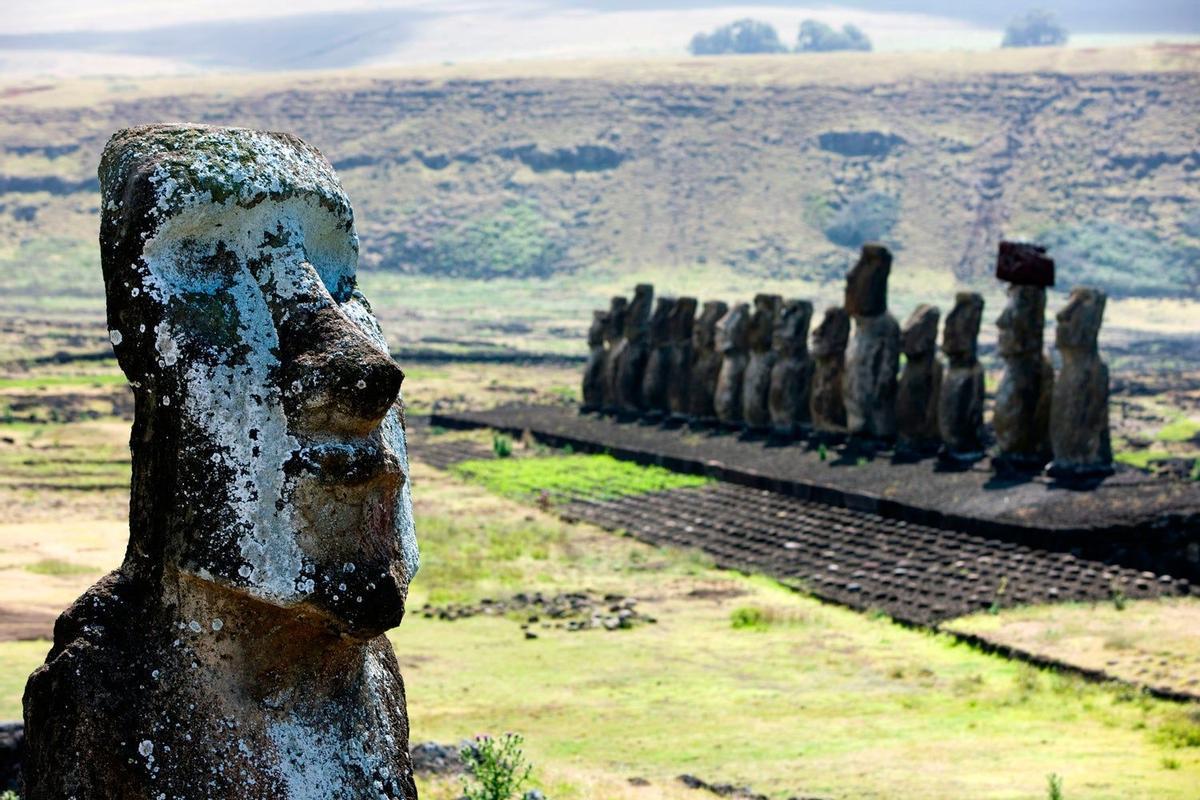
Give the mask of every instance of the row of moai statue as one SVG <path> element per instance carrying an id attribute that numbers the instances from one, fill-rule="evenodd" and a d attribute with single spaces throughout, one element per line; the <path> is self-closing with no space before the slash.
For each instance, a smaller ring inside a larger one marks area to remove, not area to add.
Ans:
<path id="1" fill-rule="evenodd" d="M 960 292 L 943 325 L 939 360 L 937 336 L 941 313 L 934 305 L 918 305 L 902 327 L 888 311 L 887 290 L 893 256 L 883 245 L 867 244 L 847 277 L 844 306 L 828 308 L 809 336 L 813 304 L 772 294 L 756 294 L 752 304 L 658 297 L 650 284 L 637 285 L 632 300 L 615 296 L 607 310 L 596 310 L 589 333 L 590 354 L 583 381 L 583 410 L 735 428 L 778 435 L 852 436 L 896 442 L 898 451 L 911 454 L 938 453 L 942 459 L 965 467 L 986 456 L 987 436 L 984 421 L 985 381 L 977 344 L 985 302 L 978 293 Z M 1008 284 L 1008 303 L 997 321 L 1004 371 L 995 397 L 993 464 L 1002 471 L 1037 471 L 1049 464 L 1050 473 L 1063 477 L 1103 474 L 1111 469 L 1108 417 L 1108 373 L 1096 346 L 1106 298 L 1098 289 L 1076 288 L 1057 318 L 1056 344 L 1063 362 L 1057 380 L 1043 347 L 1046 288 L 1054 284 L 1054 262 L 1036 245 L 1001 242 L 996 275 Z"/>

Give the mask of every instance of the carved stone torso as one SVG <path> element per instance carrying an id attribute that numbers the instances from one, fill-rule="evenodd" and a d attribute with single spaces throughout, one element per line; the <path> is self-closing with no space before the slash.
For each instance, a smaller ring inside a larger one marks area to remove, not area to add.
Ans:
<path id="1" fill-rule="evenodd" d="M 778 432 L 791 434 L 808 425 L 811 418 L 809 407 L 812 381 L 813 363 L 808 354 L 807 339 L 813 308 L 809 301 L 791 300 L 783 304 L 777 319 L 773 339 L 773 347 L 776 359 L 771 372 L 768 405 L 772 427 Z"/>
<path id="2" fill-rule="evenodd" d="M 844 433 L 846 424 L 846 412 L 843 394 L 845 352 L 849 338 L 850 318 L 842 307 L 826 308 L 822 321 L 813 331 L 811 352 L 814 362 L 814 370 L 810 406 L 813 428 L 824 433 Z"/>
<path id="3" fill-rule="evenodd" d="M 648 354 L 642 385 L 642 406 L 645 411 L 661 415 L 668 413 L 667 395 L 670 378 L 671 330 L 670 325 L 674 310 L 675 300 L 671 298 L 660 297 L 649 324 Z"/>
<path id="4" fill-rule="evenodd" d="M 898 381 L 896 404 L 897 434 L 902 442 L 914 448 L 934 447 L 940 440 L 937 413 L 943 367 L 937 359 L 937 336 L 940 313 L 936 307 L 921 304 L 912 314 L 901 332 L 902 347 L 906 360 Z"/>
<path id="5" fill-rule="evenodd" d="M 759 294 L 755 298 L 747 336 L 749 355 L 743 381 L 742 406 L 742 418 L 748 428 L 759 430 L 769 428 L 771 421 L 768 405 L 772 369 L 776 358 L 772 345 L 776 317 L 782 304 L 782 298 L 778 295 Z"/>
<path id="6" fill-rule="evenodd" d="M 742 421 L 742 396 L 744 375 L 749 360 L 748 341 L 750 312 L 747 304 L 741 303 L 732 307 L 717 325 L 716 345 L 721 355 L 721 362 L 714 399 L 714 409 L 718 420 L 725 425 L 740 425 Z"/>
<path id="7" fill-rule="evenodd" d="M 683 418 L 689 414 L 689 395 L 693 357 L 693 333 L 697 303 L 696 299 L 691 297 L 681 297 L 676 300 L 669 325 L 670 331 L 670 341 L 668 363 L 667 396 L 667 405 L 672 416 Z"/>
<path id="8" fill-rule="evenodd" d="M 728 312 L 728 305 L 721 301 L 706 301 L 693 327 L 692 348 L 692 362 L 689 374 L 688 401 L 688 414 L 694 420 L 702 423 L 716 418 L 714 399 L 723 358 L 716 346 L 716 329 L 719 322 Z"/>

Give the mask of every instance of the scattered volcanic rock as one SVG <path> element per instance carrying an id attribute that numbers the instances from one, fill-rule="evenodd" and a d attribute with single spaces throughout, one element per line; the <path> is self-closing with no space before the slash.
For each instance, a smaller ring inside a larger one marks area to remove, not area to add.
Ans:
<path id="1" fill-rule="evenodd" d="M 1000 241 L 996 272 L 996 277 L 1013 285 L 1024 285 L 1042 287 L 1052 287 L 1055 283 L 1055 262 L 1046 255 L 1046 247 L 1031 244 Z"/>
<path id="2" fill-rule="evenodd" d="M 1097 343 L 1106 303 L 1106 294 L 1093 288 L 1078 287 L 1073 289 L 1066 305 L 1057 315 L 1056 344 L 1062 359 L 1062 367 L 1054 383 L 1050 422 L 1050 434 L 1053 456 L 1050 472 L 1057 477 L 1069 478 L 1108 474 L 1113 471 L 1108 412 L 1109 380 L 1108 368 L 1099 355 Z"/>
<path id="3" fill-rule="evenodd" d="M 742 418 L 748 428 L 759 430 L 769 428 L 771 421 L 768 404 L 772 369 L 775 361 L 775 354 L 772 347 L 772 340 L 777 316 L 783 300 L 779 295 L 759 294 L 755 297 L 748 332 L 749 357 L 743 380 L 742 405 Z"/>
<path id="4" fill-rule="evenodd" d="M 399 624 L 417 557 L 398 389 L 403 377 L 355 280 L 358 246 L 350 204 L 329 164 L 315 149 L 289 134 L 197 126 L 156 125 L 119 131 L 109 142 L 101 161 L 101 254 L 111 335 L 118 362 L 135 389 L 129 542 L 124 563 L 83 594 L 59 619 L 47 661 L 30 676 L 24 699 L 26 729 L 23 796 L 27 799 L 104 798 L 414 798 L 404 688 L 387 630 Z"/>
<path id="5" fill-rule="evenodd" d="M 420 611 L 424 618 L 446 621 L 464 620 L 479 616 L 518 616 L 524 619 L 521 629 L 527 632 L 534 624 L 546 629 L 561 629 L 572 632 L 599 629 L 611 631 L 628 629 L 638 625 L 656 622 L 656 618 L 642 614 L 636 609 L 639 600 L 615 594 L 601 595 L 586 591 L 546 595 L 540 592 L 518 593 L 507 599 L 484 598 L 477 604 L 424 605 Z"/>
<path id="6" fill-rule="evenodd" d="M 698 423 L 707 423 L 716 419 L 714 400 L 723 358 L 717 347 L 717 326 L 728 312 L 728 305 L 722 301 L 706 301 L 693 327 L 692 343 L 693 359 L 689 377 L 688 400 L 689 416 Z"/>
<path id="7" fill-rule="evenodd" d="M 747 303 L 741 303 L 732 307 L 717 324 L 716 345 L 722 359 L 714 399 L 714 409 L 718 420 L 724 425 L 735 426 L 742 424 L 742 399 L 744 375 L 749 361 L 748 346 L 750 314 Z"/>
<path id="8" fill-rule="evenodd" d="M 997 320 L 998 335 L 998 352 L 1005 365 L 996 393 L 993 414 L 993 425 L 998 453 L 993 461 L 997 468 L 1024 471 L 1040 471 L 1050 459 L 1049 425 L 1054 379 L 1053 367 L 1043 351 L 1044 316 L 1046 293 L 1041 285 L 1016 284 L 1009 287 L 1006 307 Z"/>
<path id="9" fill-rule="evenodd" d="M 768 401 L 771 423 L 776 432 L 787 435 L 794 434 L 809 424 L 811 417 L 809 408 L 812 382 L 813 363 L 808 354 L 807 342 L 813 307 L 810 302 L 802 300 L 790 300 L 783 304 L 777 317 L 772 342 L 776 360 L 772 368 Z"/>
<path id="10" fill-rule="evenodd" d="M 813 330 L 811 352 L 814 363 L 814 369 L 810 403 L 811 418 L 814 429 L 827 433 L 840 433 L 845 431 L 846 415 L 843 393 L 845 353 L 849 338 L 850 316 L 840 307 L 827 308 L 821 323 Z"/>
<path id="11" fill-rule="evenodd" d="M 937 337 L 940 312 L 936 307 L 923 304 L 915 308 L 901 331 L 901 344 L 906 360 L 898 381 L 896 405 L 897 436 L 904 445 L 920 450 L 935 448 L 940 441 L 938 422 L 938 402 L 942 377 L 942 367 L 937 358 Z"/>
<path id="12" fill-rule="evenodd" d="M 980 294 L 963 292 L 956 295 L 955 306 L 947 316 L 943 327 L 942 348 L 948 362 L 943 377 L 939 399 L 938 416 L 939 430 L 943 445 L 943 454 L 949 459 L 962 462 L 970 462 L 981 458 L 983 449 L 983 415 L 985 392 L 983 369 L 977 358 L 977 340 L 985 301 Z"/>

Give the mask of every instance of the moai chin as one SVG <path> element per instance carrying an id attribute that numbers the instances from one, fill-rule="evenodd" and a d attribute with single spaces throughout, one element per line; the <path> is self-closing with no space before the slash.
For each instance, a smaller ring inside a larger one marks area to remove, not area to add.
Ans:
<path id="1" fill-rule="evenodd" d="M 728 313 L 728 305 L 722 301 L 706 301 L 692 328 L 692 359 L 687 392 L 688 415 L 694 424 L 705 425 L 716 421 L 714 401 L 722 360 L 716 344 L 716 331 L 718 323 Z"/>
<path id="2" fill-rule="evenodd" d="M 1066 305 L 1057 315 L 1056 344 L 1062 359 L 1062 367 L 1054 384 L 1050 421 L 1050 435 L 1054 458 L 1049 470 L 1052 475 L 1065 478 L 1099 476 L 1113 472 L 1108 412 L 1109 377 L 1107 365 L 1100 358 L 1097 343 L 1106 301 L 1106 294 L 1094 288 L 1078 287 L 1073 289 Z"/>
<path id="3" fill-rule="evenodd" d="M 403 681 L 385 631 L 401 623 L 409 583 L 418 568 L 399 389 L 403 377 L 355 280 L 358 245 L 350 204 L 328 162 L 314 148 L 288 134 L 196 126 L 155 125 L 120 131 L 109 141 L 101 160 L 101 251 L 110 335 L 118 362 L 135 390 L 129 543 L 123 564 L 86 592 L 59 619 L 47 661 L 31 675 L 25 692 L 25 796 L 29 800 L 76 798 L 414 798 Z"/>
<path id="4" fill-rule="evenodd" d="M 606 352 L 604 334 L 608 324 L 609 310 L 594 310 L 593 320 L 588 332 L 588 342 L 589 354 L 582 381 L 582 395 L 581 412 L 592 412 L 600 409 L 604 403 L 604 379 Z"/>
<path id="5" fill-rule="evenodd" d="M 854 332 L 847 349 L 843 387 L 847 429 L 851 434 L 889 440 L 896 434 L 895 408 L 899 362 L 900 332 L 898 323 L 887 311 L 887 284 L 892 258 L 890 252 L 883 245 L 869 244 L 864 246 L 859 260 L 847 276 L 845 308 L 854 320 Z"/>
<path id="6" fill-rule="evenodd" d="M 772 424 L 768 404 L 772 369 L 776 360 L 772 345 L 775 322 L 783 301 L 779 295 L 759 294 L 754 297 L 753 310 L 750 318 L 747 337 L 749 356 L 743 380 L 742 405 L 742 418 L 747 428 L 760 431 L 768 429 Z"/>
<path id="7" fill-rule="evenodd" d="M 645 368 L 649 353 L 649 331 L 654 292 L 651 284 L 638 284 L 635 288 L 634 298 L 629 304 L 626 311 L 622 336 L 610 356 L 611 364 L 612 390 L 618 414 L 637 415 L 644 409 L 642 390 Z"/>
<path id="8" fill-rule="evenodd" d="M 777 316 L 772 341 L 775 358 L 771 373 L 768 402 L 772 428 L 777 433 L 785 436 L 794 435 L 810 425 L 811 416 L 809 407 L 812 383 L 813 363 L 808 354 L 807 340 L 813 309 L 811 302 L 801 300 L 789 300 L 783 304 Z"/>
<path id="9" fill-rule="evenodd" d="M 717 420 L 727 427 L 740 427 L 742 423 L 742 396 L 745 371 L 749 361 L 748 346 L 750 315 L 748 303 L 740 303 L 733 306 L 719 321 L 716 328 L 716 347 L 721 356 L 721 363 L 713 403 Z"/>
<path id="10" fill-rule="evenodd" d="M 997 468 L 1024 471 L 1040 471 L 1050 459 L 1049 423 L 1055 373 L 1043 350 L 1044 312 L 1046 296 L 1045 288 L 1035 285 L 1010 285 L 1007 305 L 997 320 L 998 334 L 998 352 L 1005 365 L 995 396 L 993 423 L 998 451 L 992 462 Z"/>
<path id="11" fill-rule="evenodd" d="M 648 347 L 648 355 L 644 372 L 642 388 L 642 408 L 647 415 L 659 419 L 668 413 L 667 392 L 670 378 L 671 320 L 674 310 L 675 298 L 659 297 L 649 324 Z"/>
<path id="12" fill-rule="evenodd" d="M 667 406 L 672 418 L 679 420 L 686 418 L 689 412 L 689 393 L 693 355 L 693 333 L 696 315 L 697 299 L 690 297 L 681 297 L 676 300 L 668 323 L 670 344 L 669 346 L 667 390 Z"/>
<path id="13" fill-rule="evenodd" d="M 940 441 L 938 418 L 939 395 L 942 378 L 942 367 L 937 358 L 937 339 L 940 311 L 936 307 L 923 304 L 915 309 L 901 330 L 901 346 L 906 358 L 898 383 L 896 407 L 897 433 L 901 446 L 915 452 L 936 451 Z"/>
<path id="14" fill-rule="evenodd" d="M 810 414 L 813 428 L 818 432 L 832 434 L 844 433 L 846 428 L 846 413 L 843 395 L 845 352 L 849 340 L 850 317 L 842 307 L 831 307 L 826 310 L 820 324 L 812 331 L 811 352 L 814 363 L 814 368 L 810 401 Z"/>
<path id="15" fill-rule="evenodd" d="M 984 305 L 983 297 L 976 293 L 957 293 L 954 307 L 946 317 L 943 329 L 942 350 L 948 362 L 944 373 L 939 397 L 938 414 L 939 431 L 943 444 L 942 454 L 948 461 L 964 464 L 979 460 L 983 454 L 984 372 L 977 358 L 977 341 Z"/>
<path id="16" fill-rule="evenodd" d="M 601 410 L 607 413 L 615 413 L 617 405 L 615 390 L 615 366 L 613 355 L 624 333 L 625 319 L 628 309 L 628 300 L 620 295 L 611 298 L 605 326 L 602 333 L 604 344 L 604 350 L 600 375 L 601 397 L 602 395 Z"/>

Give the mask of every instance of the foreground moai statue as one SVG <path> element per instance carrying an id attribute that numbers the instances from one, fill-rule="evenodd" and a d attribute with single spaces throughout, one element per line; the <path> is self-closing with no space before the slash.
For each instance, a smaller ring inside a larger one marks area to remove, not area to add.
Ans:
<path id="1" fill-rule="evenodd" d="M 718 322 L 716 333 L 716 347 L 721 356 L 721 364 L 714 399 L 714 408 L 717 420 L 724 425 L 733 427 L 742 425 L 742 399 L 744 378 L 748 360 L 750 313 L 748 304 L 740 303 L 733 306 Z"/>
<path id="2" fill-rule="evenodd" d="M 916 308 L 904 325 L 901 332 L 901 346 L 906 359 L 898 381 L 896 408 L 897 435 L 901 445 L 911 451 L 936 451 L 940 441 L 938 418 L 939 397 L 942 378 L 942 367 L 937 358 L 937 339 L 940 311 L 936 307 L 923 304 Z"/>
<path id="3" fill-rule="evenodd" d="M 607 352 L 604 336 L 608 323 L 609 312 L 605 310 L 595 310 L 587 338 L 589 353 L 582 381 L 582 400 L 580 411 L 587 412 L 599 410 L 604 405 L 604 381 Z"/>
<path id="4" fill-rule="evenodd" d="M 611 300 L 603 331 L 604 349 L 600 379 L 602 396 L 601 409 L 607 413 L 615 413 L 617 405 L 615 390 L 615 375 L 613 355 L 624 333 L 625 320 L 628 309 L 628 300 L 621 296 L 613 296 Z"/>
<path id="5" fill-rule="evenodd" d="M 206 798 L 414 798 L 403 681 L 385 631 L 401 623 L 409 582 L 418 567 L 399 394 L 402 377 L 365 299 L 354 286 L 358 247 L 351 207 L 329 164 L 316 150 L 288 134 L 190 126 L 150 126 L 121 131 L 108 142 L 101 163 L 102 214 L 100 240 L 110 333 L 118 361 L 134 389 L 130 539 L 123 564 L 91 588 L 58 619 L 52 648 L 25 688 L 25 794 L 26 800 Z"/>
<path id="6" fill-rule="evenodd" d="M 850 330 L 850 317 L 842 307 L 832 307 L 827 309 L 821 322 L 813 331 L 811 353 L 814 363 L 814 368 L 810 401 L 810 415 L 813 428 L 820 433 L 844 433 L 846 429 L 846 412 L 843 394 L 845 363 L 845 351 L 848 343 Z"/>
<path id="7" fill-rule="evenodd" d="M 642 385 L 642 408 L 647 414 L 657 418 L 669 414 L 667 393 L 670 379 L 671 333 L 670 325 L 673 317 L 675 302 L 675 298 L 659 297 L 649 325 L 648 347 L 649 353 L 647 358 Z"/>
<path id="8" fill-rule="evenodd" d="M 728 312 L 728 305 L 722 301 L 706 301 L 693 325 L 692 344 L 692 362 L 689 377 L 687 396 L 688 414 L 692 421 L 698 424 L 709 424 L 716 421 L 714 402 L 722 361 L 721 353 L 717 348 L 717 326 Z"/>
<path id="9" fill-rule="evenodd" d="M 975 461 L 983 456 L 983 414 L 985 394 L 984 371 L 977 358 L 977 341 L 984 305 L 983 297 L 976 293 L 957 293 L 954 307 L 946 318 L 943 330 L 942 350 L 948 361 L 943 377 L 939 400 L 938 415 L 939 431 L 943 444 L 942 455 L 949 460 L 964 463 Z"/>
<path id="10" fill-rule="evenodd" d="M 670 343 L 669 347 L 667 393 L 667 406 L 671 417 L 678 419 L 686 418 L 689 413 L 689 392 L 693 359 L 693 333 L 697 304 L 697 299 L 690 297 L 680 297 L 675 302 L 668 325 Z"/>
<path id="11" fill-rule="evenodd" d="M 790 300 L 783 304 L 777 316 L 772 341 L 775 357 L 771 373 L 768 401 L 772 429 L 777 433 L 786 436 L 796 434 L 808 427 L 811 419 L 810 405 L 813 365 L 808 353 L 807 339 L 813 311 L 811 302 L 800 300 Z"/>
<path id="12" fill-rule="evenodd" d="M 860 258 L 848 275 L 845 296 L 845 309 L 854 320 L 854 329 L 845 358 L 844 396 L 847 429 L 850 433 L 870 437 L 888 439 L 896 434 L 895 410 L 900 346 L 900 331 L 898 323 L 887 311 L 887 285 L 892 258 L 887 248 L 877 244 L 863 245 Z"/>
<path id="13" fill-rule="evenodd" d="M 635 289 L 634 297 L 626 309 L 622 336 L 610 355 L 610 373 L 614 403 L 618 412 L 622 414 L 639 414 L 643 408 L 642 387 L 646 363 L 649 355 L 649 329 L 654 287 L 649 284 L 638 284 Z"/>
<path id="14" fill-rule="evenodd" d="M 998 334 L 998 352 L 1004 363 L 1004 369 L 996 394 L 993 413 L 993 425 L 998 449 L 992 463 L 1001 470 L 1040 471 L 1050 459 L 1049 422 L 1054 379 L 1053 369 L 1043 350 L 1044 316 L 1047 286 L 1054 286 L 1054 262 L 1046 256 L 1044 248 L 1026 244 L 1000 242 L 996 276 L 1010 283 L 1006 307 L 997 320 Z"/>
<path id="15" fill-rule="evenodd" d="M 759 294 L 754 297 L 753 310 L 749 323 L 747 337 L 749 356 L 743 380 L 742 405 L 742 420 L 749 429 L 764 430 L 770 427 L 771 419 L 768 404 L 772 369 L 776 360 L 772 345 L 775 322 L 783 300 L 779 295 Z"/>
<path id="16" fill-rule="evenodd" d="M 1062 367 L 1054 384 L 1050 421 L 1050 435 L 1054 457 L 1049 472 L 1056 477 L 1083 477 L 1108 474 L 1113 470 L 1108 411 L 1109 378 L 1107 365 L 1100 358 L 1097 342 L 1106 303 L 1106 293 L 1092 288 L 1077 287 L 1073 289 L 1066 305 L 1057 315 L 1056 344 L 1062 359 Z"/>

